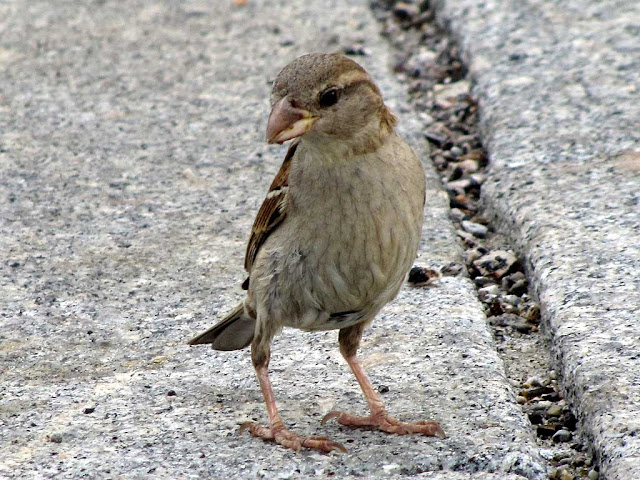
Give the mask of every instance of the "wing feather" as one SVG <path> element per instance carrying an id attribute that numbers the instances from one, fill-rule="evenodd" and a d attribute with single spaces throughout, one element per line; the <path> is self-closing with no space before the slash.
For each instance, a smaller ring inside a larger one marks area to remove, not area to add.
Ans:
<path id="1" fill-rule="evenodd" d="M 268 237 L 283 220 L 286 215 L 286 210 L 288 191 L 288 180 L 291 163 L 299 141 L 296 141 L 291 144 L 280 169 L 276 175 L 271 185 L 268 193 L 259 210 L 253 225 L 251 234 L 246 252 L 244 266 L 246 270 L 250 273 L 254 262 L 260 248 Z M 248 289 L 249 282 L 245 281 Z"/>

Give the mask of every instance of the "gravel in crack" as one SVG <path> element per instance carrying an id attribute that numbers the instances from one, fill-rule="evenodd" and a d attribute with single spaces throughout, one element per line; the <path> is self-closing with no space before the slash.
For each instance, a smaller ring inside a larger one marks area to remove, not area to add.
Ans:
<path id="1" fill-rule="evenodd" d="M 467 69 L 460 59 L 459 48 L 436 23 L 428 1 L 411 1 L 399 2 L 379 0 L 370 3 L 382 27 L 382 32 L 395 48 L 394 69 L 407 86 L 412 103 L 426 127 L 424 136 L 431 146 L 431 158 L 450 200 L 450 218 L 457 227 L 457 233 L 465 249 L 466 267 L 477 288 L 496 342 L 497 349 L 504 361 L 508 377 L 524 414 L 529 420 L 536 435 L 542 453 L 549 462 L 551 479 L 598 478 L 598 470 L 577 429 L 576 419 L 563 397 L 556 374 L 552 367 L 550 348 L 540 330 L 540 309 L 527 290 L 529 286 L 521 259 L 504 238 L 494 231 L 490 221 L 482 214 L 481 189 L 487 177 L 486 169 L 489 159 L 481 141 L 477 123 L 479 108 L 471 93 L 471 82 L 466 78 Z M 416 286 L 429 285 L 441 275 L 451 275 L 446 266 L 439 272 L 417 267 L 412 270 L 409 282 Z"/>

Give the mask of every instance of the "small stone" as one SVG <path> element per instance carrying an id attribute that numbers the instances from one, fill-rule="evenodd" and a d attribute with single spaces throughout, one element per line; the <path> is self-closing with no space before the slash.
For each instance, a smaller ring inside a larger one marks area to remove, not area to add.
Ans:
<path id="1" fill-rule="evenodd" d="M 433 269 L 422 267 L 414 267 L 409 271 L 408 281 L 411 285 L 416 286 L 424 286 L 429 285 L 440 278 L 440 272 Z"/>
<path id="2" fill-rule="evenodd" d="M 379 385 L 378 388 L 378 392 L 383 394 L 389 392 L 390 390 L 390 388 L 386 385 Z"/>
<path id="3" fill-rule="evenodd" d="M 559 401 L 562 397 L 560 393 L 558 392 L 553 392 L 551 393 L 545 394 L 541 396 L 541 399 L 550 401 L 555 402 Z"/>
<path id="4" fill-rule="evenodd" d="M 84 414 L 90 414 L 94 413 L 95 409 L 95 407 L 87 407 L 89 408 L 85 408 L 83 411 Z"/>
<path id="5" fill-rule="evenodd" d="M 55 443 L 62 443 L 63 439 L 63 435 L 60 433 L 54 433 L 49 436 L 49 441 Z"/>
<path id="6" fill-rule="evenodd" d="M 590 480 L 598 480 L 599 478 L 599 472 L 594 469 L 590 469 L 587 475 L 587 476 L 589 479 Z"/>
<path id="7" fill-rule="evenodd" d="M 539 425 L 543 424 L 543 417 L 540 413 L 536 412 L 532 412 L 528 414 L 528 418 L 532 425 Z"/>
<path id="8" fill-rule="evenodd" d="M 517 295 L 519 296 L 527 292 L 528 284 L 528 283 L 526 279 L 516 281 L 510 288 L 509 286 L 508 293 L 511 294 Z"/>
<path id="9" fill-rule="evenodd" d="M 463 266 L 455 262 L 452 262 L 446 265 L 445 265 L 441 268 L 440 273 L 444 276 L 457 276 L 461 274 L 463 272 L 464 268 Z"/>
<path id="10" fill-rule="evenodd" d="M 547 411 L 547 415 L 551 417 L 559 417 L 563 412 L 563 407 L 559 405 L 552 405 Z"/>
<path id="11" fill-rule="evenodd" d="M 530 305 L 525 305 L 521 308 L 520 315 L 524 318 L 531 322 L 536 324 L 540 323 L 540 310 L 538 306 L 529 304 Z"/>
<path id="12" fill-rule="evenodd" d="M 170 390 L 167 392 L 167 396 L 176 396 L 177 394 L 174 390 Z"/>
<path id="13" fill-rule="evenodd" d="M 568 458 L 570 459 L 571 458 L 573 454 L 569 451 L 563 451 L 557 453 L 553 455 L 552 460 L 555 462 L 559 462 L 563 460 Z"/>
<path id="14" fill-rule="evenodd" d="M 558 469 L 553 472 L 551 477 L 549 477 L 555 480 L 573 480 L 574 478 L 573 474 L 567 469 L 563 467 Z"/>
<path id="15" fill-rule="evenodd" d="M 473 280 L 477 287 L 479 287 L 479 288 L 494 284 L 493 280 L 483 276 L 478 276 L 473 279 Z"/>
<path id="16" fill-rule="evenodd" d="M 548 401 L 540 401 L 531 407 L 535 410 L 540 410 L 538 411 L 545 410 L 546 410 L 551 407 L 552 403 Z"/>
<path id="17" fill-rule="evenodd" d="M 471 159 L 467 159 L 460 162 L 458 166 L 467 174 L 475 173 L 479 168 L 479 164 L 477 160 Z"/>
<path id="18" fill-rule="evenodd" d="M 502 299 L 504 303 L 509 305 L 518 306 L 521 302 L 520 298 L 515 295 L 503 295 Z"/>
<path id="19" fill-rule="evenodd" d="M 477 244 L 477 238 L 475 237 L 471 234 L 462 230 L 456 230 L 456 234 L 463 240 L 466 246 L 471 247 L 475 247 Z M 475 262 L 472 263 L 475 265 Z M 477 261 L 480 260 L 479 258 Z"/>
<path id="20" fill-rule="evenodd" d="M 569 412 L 565 415 L 564 419 L 563 424 L 565 428 L 571 430 L 575 430 L 577 427 L 577 420 L 574 414 L 570 412 Z"/>
<path id="21" fill-rule="evenodd" d="M 485 238 L 488 232 L 488 228 L 483 225 L 465 220 L 461 222 L 461 225 L 464 230 L 479 238 Z"/>
<path id="22" fill-rule="evenodd" d="M 550 438 L 554 435 L 555 431 L 555 427 L 552 425 L 538 425 L 536 428 L 536 435 L 541 438 Z"/>
<path id="23" fill-rule="evenodd" d="M 508 297 L 514 297 L 519 300 L 519 298 L 515 296 L 509 295 L 505 295 L 507 296 L 502 296 L 499 300 L 501 308 L 504 312 L 515 315 L 516 317 L 519 312 L 518 304 Z M 518 321 L 517 324 L 527 324 L 526 320 L 522 318 L 518 317 Z M 527 329 L 531 331 L 531 327 L 532 326 L 528 325 Z"/>
<path id="24" fill-rule="evenodd" d="M 445 184 L 445 189 L 450 193 L 454 195 L 462 195 L 472 186 L 472 182 L 468 179 L 462 178 L 464 179 L 460 179 L 449 181 Z"/>
<path id="25" fill-rule="evenodd" d="M 438 54 L 434 51 L 425 47 L 421 47 L 418 51 L 410 56 L 403 66 L 403 70 L 410 76 L 416 78 L 428 75 L 429 70 L 433 65 L 436 62 Z"/>
<path id="26" fill-rule="evenodd" d="M 454 208 L 450 210 L 449 215 L 450 219 L 459 223 L 463 221 L 464 220 L 468 219 L 468 215 L 461 210 L 457 208 Z"/>
<path id="27" fill-rule="evenodd" d="M 554 443 L 562 443 L 570 441 L 572 439 L 572 435 L 570 431 L 564 429 L 560 429 L 562 430 L 558 430 L 554 435 L 553 433 L 552 439 Z"/>
<path id="28" fill-rule="evenodd" d="M 510 275 L 506 276 L 502 279 L 502 288 L 510 294 L 514 294 L 520 296 L 526 293 L 528 284 L 525 276 L 523 272 L 518 271 Z"/>
<path id="29" fill-rule="evenodd" d="M 526 404 L 526 400 L 527 401 L 525 397 L 520 395 L 516 397 L 516 400 L 518 404 L 522 405 Z"/>
<path id="30" fill-rule="evenodd" d="M 453 146 L 450 150 L 451 154 L 456 158 L 458 158 L 463 155 L 464 152 L 463 151 L 460 147 L 456 146 Z"/>
<path id="31" fill-rule="evenodd" d="M 479 173 L 474 173 L 469 177 L 475 185 L 481 185 L 486 181 L 487 177 L 486 175 Z"/>
<path id="32" fill-rule="evenodd" d="M 473 262 L 474 267 L 484 276 L 490 276 L 497 279 L 501 278 L 511 270 L 517 262 L 517 258 L 512 251 L 496 250 L 488 253 L 479 259 Z"/>
<path id="33" fill-rule="evenodd" d="M 483 255 L 477 250 L 479 249 L 469 249 L 464 253 L 465 257 L 465 263 L 470 264 L 474 261 L 481 257 Z M 487 278 L 485 277 L 477 277 L 480 278 Z"/>
<path id="34" fill-rule="evenodd" d="M 536 376 L 532 376 L 534 377 L 529 377 L 525 382 L 523 386 L 526 388 L 533 387 L 538 387 L 542 386 L 541 379 Z"/>
<path id="35" fill-rule="evenodd" d="M 478 297 L 482 303 L 489 303 L 493 300 L 497 298 L 500 292 L 498 285 L 491 285 L 486 287 L 480 288 L 478 291 Z"/>
<path id="36" fill-rule="evenodd" d="M 420 8 L 416 5 L 410 4 L 402 2 L 395 3 L 393 10 L 393 14 L 400 20 L 409 21 L 416 17 L 420 14 Z"/>

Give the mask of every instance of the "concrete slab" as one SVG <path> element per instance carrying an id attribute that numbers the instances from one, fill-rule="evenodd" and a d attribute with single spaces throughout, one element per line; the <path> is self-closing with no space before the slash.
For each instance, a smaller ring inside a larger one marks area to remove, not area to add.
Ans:
<path id="1" fill-rule="evenodd" d="M 240 9 L 231 2 L 130 2 L 2 3 L 0 10 L 2 76 L 0 80 L 0 163 L 2 272 L 0 342 L 2 389 L 0 395 L 0 475 L 9 478 L 203 478 L 299 478 L 317 476 L 385 478 L 422 474 L 436 479 L 545 478 L 545 467 L 508 383 L 469 279 L 449 276 L 430 289 L 405 289 L 366 334 L 361 355 L 375 384 L 390 388 L 384 396 L 391 411 L 405 419 L 433 418 L 441 422 L 449 439 L 397 437 L 318 424 L 323 414 L 333 408 L 365 411 L 360 392 L 339 356 L 335 332 L 311 335 L 289 330 L 275 341 L 272 364 L 273 380 L 285 422 L 302 433 L 329 435 L 349 447 L 347 455 L 323 455 L 307 450 L 296 454 L 238 433 L 239 422 L 267 417 L 246 350 L 223 354 L 186 346 L 185 341 L 239 301 L 244 247 L 253 217 L 284 153 L 284 147 L 267 147 L 262 138 L 268 111 L 269 81 L 281 67 L 300 53 L 362 45 L 371 55 L 360 59 L 371 70 L 402 120 L 403 130 L 416 140 L 421 136 L 388 66 L 386 49 L 365 2 L 250 1 Z M 429 169 L 429 198 L 420 263 L 436 267 L 462 259 L 447 217 L 447 202 L 434 173 Z M 426 159 L 421 138 L 416 150 Z"/>
<path id="2" fill-rule="evenodd" d="M 639 2 L 556 1 L 536 0 L 527 2 L 446 0 L 439 2 L 439 17 L 460 38 L 481 104 L 484 135 L 491 159 L 490 178 L 483 187 L 484 202 L 524 252 L 564 379 L 565 388 L 599 456 L 604 479 L 640 479 L 640 213 L 640 44 L 638 40 Z"/>

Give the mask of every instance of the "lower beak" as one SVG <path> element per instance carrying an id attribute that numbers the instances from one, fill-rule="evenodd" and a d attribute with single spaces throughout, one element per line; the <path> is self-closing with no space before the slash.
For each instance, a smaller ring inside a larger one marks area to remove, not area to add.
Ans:
<path id="1" fill-rule="evenodd" d="M 293 106 L 289 97 L 285 96 L 274 105 L 271 111 L 268 122 L 266 136 L 267 142 L 271 144 L 276 143 L 281 144 L 286 141 L 300 136 L 309 131 L 317 119 L 317 117 L 313 117 L 309 111 L 302 109 Z"/>

